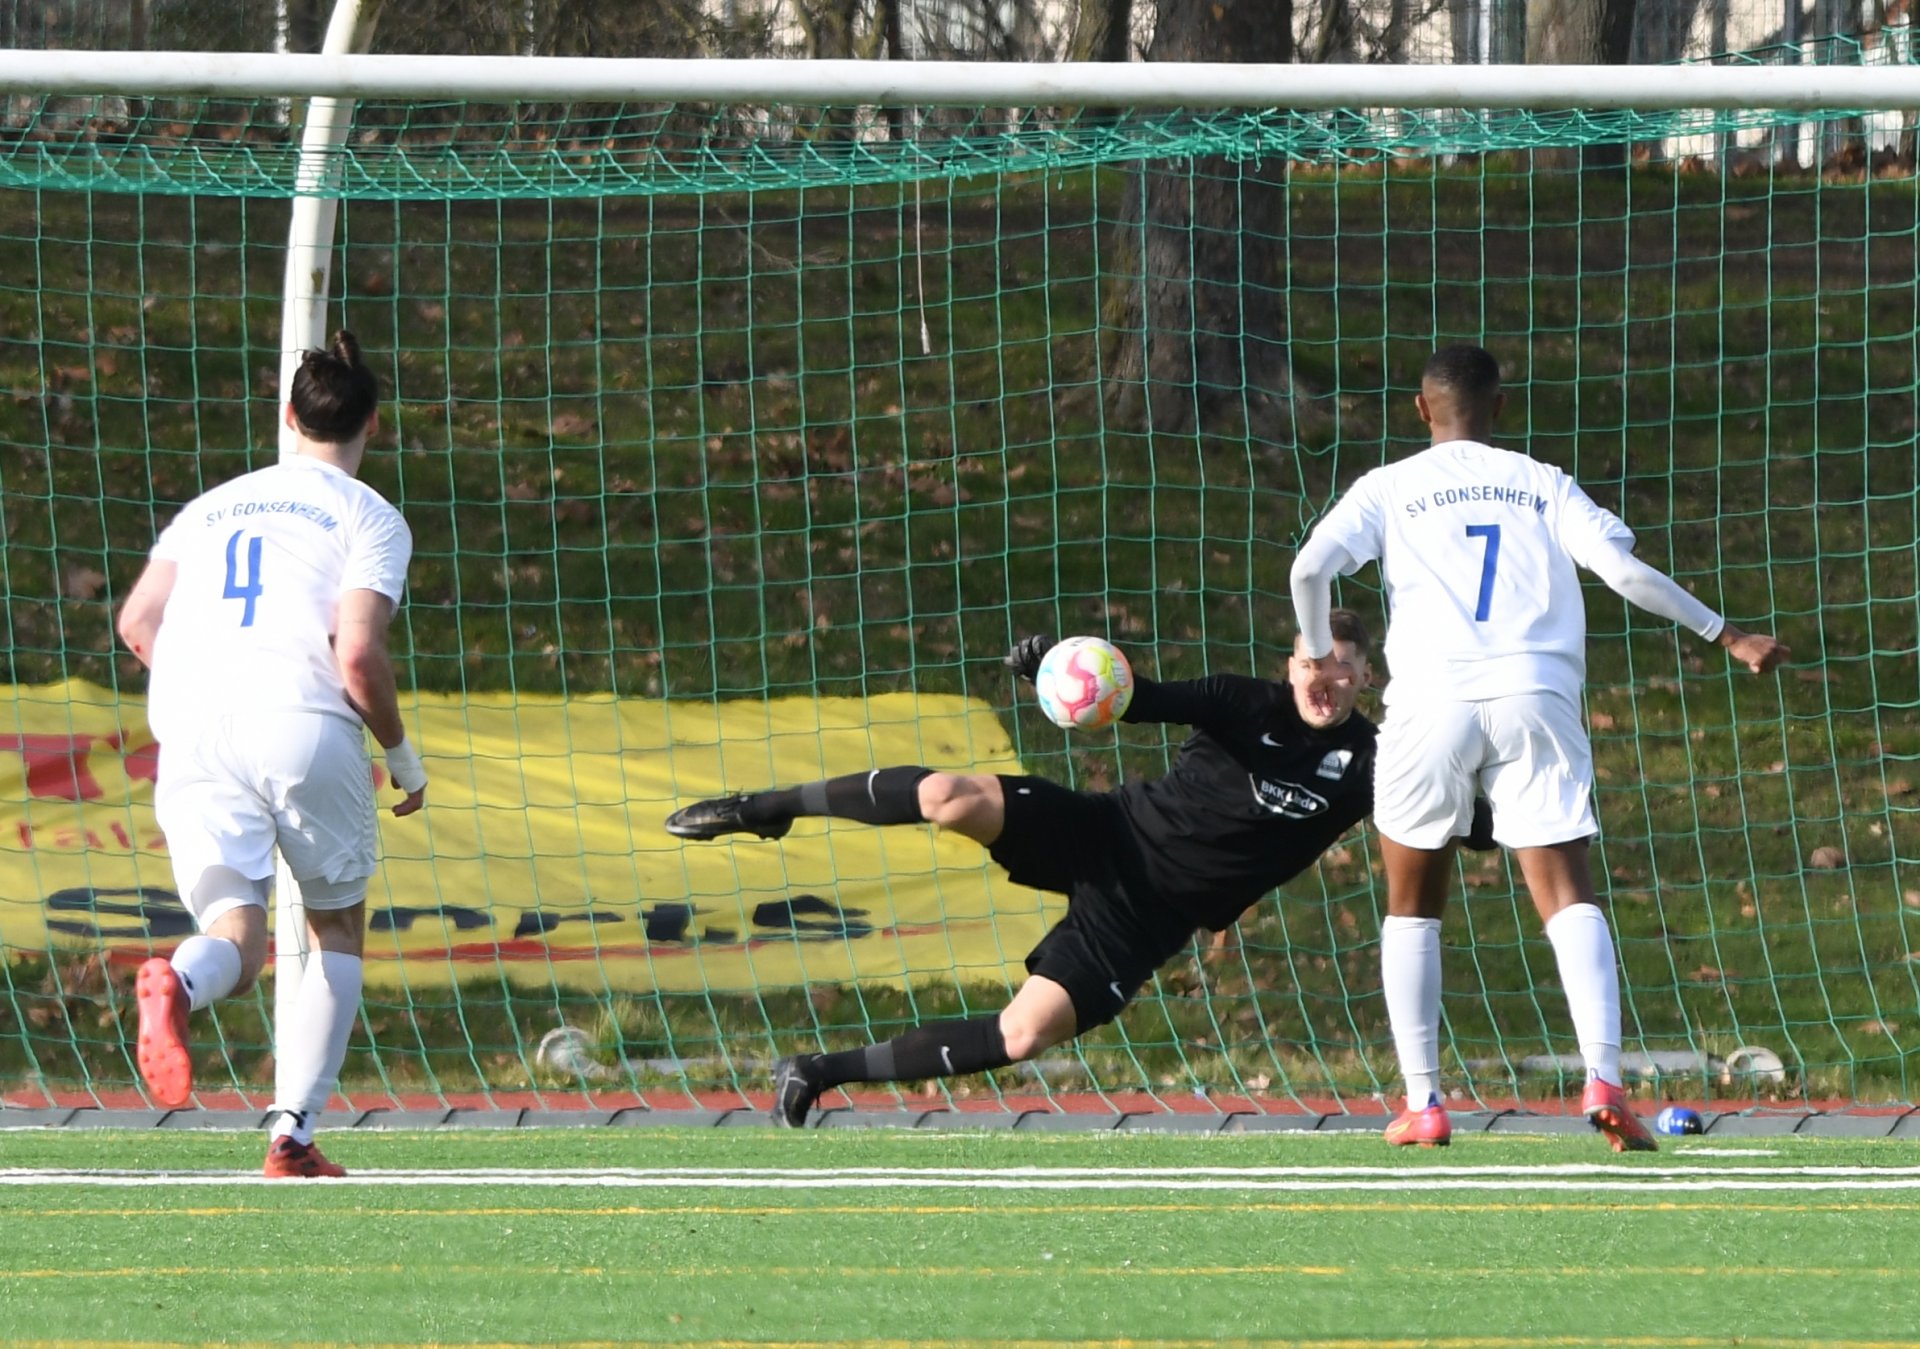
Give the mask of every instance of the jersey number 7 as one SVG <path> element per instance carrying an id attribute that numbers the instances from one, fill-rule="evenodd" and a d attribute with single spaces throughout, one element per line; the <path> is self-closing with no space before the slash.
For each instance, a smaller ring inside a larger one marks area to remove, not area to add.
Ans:
<path id="1" fill-rule="evenodd" d="M 261 577 L 262 539 L 257 536 L 248 539 L 246 559 L 248 580 L 243 585 L 238 578 L 238 546 L 245 531 L 235 531 L 228 541 L 226 552 L 226 572 L 223 598 L 244 600 L 244 607 L 240 626 L 251 626 L 254 622 L 256 601 L 262 593 Z"/>
<path id="2" fill-rule="evenodd" d="M 1485 539 L 1485 549 L 1477 605 L 1474 617 L 1477 622 L 1484 622 L 1489 618 L 1500 545 L 1500 525 L 1466 525 L 1465 532 L 1469 538 L 1480 537 Z"/>

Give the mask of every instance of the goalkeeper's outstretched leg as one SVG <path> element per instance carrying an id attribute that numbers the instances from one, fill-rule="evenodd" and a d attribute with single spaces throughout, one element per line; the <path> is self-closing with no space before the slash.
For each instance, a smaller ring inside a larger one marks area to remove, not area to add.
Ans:
<path id="1" fill-rule="evenodd" d="M 1074 1038 L 1078 1032 L 1073 1002 L 1067 989 L 1051 978 L 1030 976 L 1007 1008 L 994 1015 L 927 1023 L 884 1042 L 842 1052 L 797 1055 L 780 1060 L 774 1071 L 773 1120 L 790 1127 L 802 1127 L 823 1091 L 851 1083 L 913 1081 L 980 1073 L 1024 1061 Z"/>
<path id="2" fill-rule="evenodd" d="M 784 838 L 797 818 L 830 817 L 879 826 L 931 823 L 988 846 L 996 841 L 1004 825 L 1004 795 L 999 778 L 991 775 L 959 775 L 905 764 L 821 780 L 793 787 L 703 800 L 673 813 L 665 822 L 666 831 L 680 838 L 708 840 L 736 833 L 750 833 L 765 839 Z"/>

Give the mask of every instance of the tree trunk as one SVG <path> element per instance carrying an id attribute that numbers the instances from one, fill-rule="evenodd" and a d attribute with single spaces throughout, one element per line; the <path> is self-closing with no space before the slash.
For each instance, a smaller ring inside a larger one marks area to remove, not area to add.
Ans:
<path id="1" fill-rule="evenodd" d="M 1068 50 L 1069 60 L 1080 61 L 1126 62 L 1131 55 L 1133 0 L 1078 0 L 1074 30 Z M 1124 109 L 1113 107 L 1089 107 L 1081 110 L 1081 117 L 1090 124 L 1110 124 L 1124 115 Z"/>
<path id="2" fill-rule="evenodd" d="M 1409 0 L 1389 0 L 1388 19 L 1379 39 L 1378 62 L 1386 64 L 1403 64 L 1407 62 L 1406 48 L 1410 30 Z"/>
<path id="3" fill-rule="evenodd" d="M 1635 0 L 1529 0 L 1526 13 L 1527 59 L 1530 64 L 1625 64 L 1631 53 Z M 1621 142 L 1587 144 L 1582 152 L 1542 151 L 1535 156 L 1543 163 L 1567 167 L 1576 163 L 1587 169 L 1622 168 L 1627 162 L 1628 144 Z"/>
<path id="4" fill-rule="evenodd" d="M 295 53 L 318 53 L 322 45 L 330 14 L 322 8 L 321 0 L 287 0 L 288 34 L 288 51 Z"/>
<path id="5" fill-rule="evenodd" d="M 886 56 L 891 61 L 903 61 L 907 59 L 901 13 L 902 0 L 877 0 L 881 7 L 881 18 Z M 907 138 L 906 109 L 896 105 L 883 109 L 889 128 L 890 139 L 901 142 Z"/>
<path id="6" fill-rule="evenodd" d="M 1664 64 L 1681 59 L 1686 53 L 1700 9 L 1700 0 L 1662 0 L 1662 3 L 1643 6 L 1633 27 L 1630 57 L 1635 64 Z M 1722 48 L 1715 46 L 1716 53 Z"/>
<path id="7" fill-rule="evenodd" d="M 1528 62 L 1534 64 L 1624 64 L 1629 54 L 1635 5 L 1633 0 L 1531 0 L 1527 6 Z"/>
<path id="8" fill-rule="evenodd" d="M 1306 58 L 1308 65 L 1356 61 L 1357 21 L 1350 0 L 1320 0 L 1320 12 L 1317 31 Z"/>
<path id="9" fill-rule="evenodd" d="M 1114 423 L 1164 434 L 1243 435 L 1276 448 L 1292 443 L 1303 418 L 1314 415 L 1300 401 L 1288 356 L 1284 302 L 1288 216 L 1287 163 L 1278 156 L 1251 163 L 1206 156 L 1192 161 L 1149 161 L 1133 172 L 1107 242 L 1110 283 L 1103 307 L 1107 338 L 1108 397 Z M 1173 61 L 1289 62 L 1293 59 L 1292 0 L 1161 0 L 1150 59 Z"/>
<path id="10" fill-rule="evenodd" d="M 1124 62 L 1130 58 L 1132 0 L 1079 0 L 1070 55 L 1074 61 Z"/>

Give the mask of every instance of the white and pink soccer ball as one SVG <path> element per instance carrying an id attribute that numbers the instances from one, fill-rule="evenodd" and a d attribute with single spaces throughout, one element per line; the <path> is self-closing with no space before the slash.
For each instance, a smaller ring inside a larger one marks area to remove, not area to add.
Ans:
<path id="1" fill-rule="evenodd" d="M 1107 726 L 1124 714 L 1134 693 L 1134 678 L 1125 654 L 1104 639 L 1090 635 L 1062 639 L 1045 654 L 1034 679 L 1035 690 L 1043 713 L 1055 724 L 1065 729 L 1093 730 Z"/>

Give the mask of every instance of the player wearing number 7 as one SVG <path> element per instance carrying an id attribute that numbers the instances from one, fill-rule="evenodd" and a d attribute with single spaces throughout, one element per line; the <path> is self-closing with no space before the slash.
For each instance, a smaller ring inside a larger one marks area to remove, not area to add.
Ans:
<path id="1" fill-rule="evenodd" d="M 307 351 L 297 367 L 285 415 L 299 445 L 296 457 L 227 482 L 187 504 L 162 533 L 118 620 L 121 638 L 151 670 L 147 717 L 160 745 L 154 804 L 180 892 L 199 929 L 167 959 L 149 959 L 137 973 L 138 1066 L 153 1098 L 166 1107 L 184 1104 L 193 1089 L 186 1014 L 252 985 L 267 957 L 266 900 L 276 846 L 299 884 L 312 950 L 292 1012 L 275 1030 L 275 1097 L 265 1172 L 269 1177 L 342 1176 L 313 1144 L 313 1125 L 336 1081 L 360 1002 L 365 895 L 376 864 L 376 808 L 363 724 L 384 747 L 391 779 L 406 795 L 393 814 L 407 816 L 422 806 L 427 776 L 401 721 L 387 634 L 411 558 L 411 535 L 399 512 L 356 476 L 377 419 L 378 383 L 350 333 L 340 332 L 327 351 Z"/>
<path id="2" fill-rule="evenodd" d="M 1581 1107 L 1615 1150 L 1653 1150 L 1656 1145 L 1629 1106 L 1620 1075 L 1620 1001 L 1614 947 L 1590 877 L 1587 846 L 1598 827 L 1591 803 L 1592 757 L 1579 706 L 1585 675 L 1585 612 L 1576 566 L 1586 568 L 1632 603 L 1724 646 L 1755 674 L 1785 662 L 1789 650 L 1769 635 L 1743 632 L 1632 554 L 1633 533 L 1560 470 L 1487 443 L 1503 401 L 1498 363 L 1482 348 L 1455 344 L 1434 353 L 1424 370 L 1416 408 L 1433 433 L 1431 448 L 1361 476 L 1319 524 L 1295 560 L 1290 583 L 1313 687 L 1349 676 L 1335 652 L 1327 620 L 1332 579 L 1379 561 L 1390 616 L 1384 650 L 1391 675 L 1378 747 L 1374 816 L 1386 865 L 1389 913 L 1381 934 L 1382 981 L 1409 1102 L 1386 1132 L 1391 1143 L 1445 1143 L 1451 1128 L 1439 1096 L 1440 921 L 1446 902 L 1452 838 L 1463 832 L 1478 790 L 1491 802 L 1493 838 L 1514 853 L 1556 956 L 1588 1078 Z"/>

